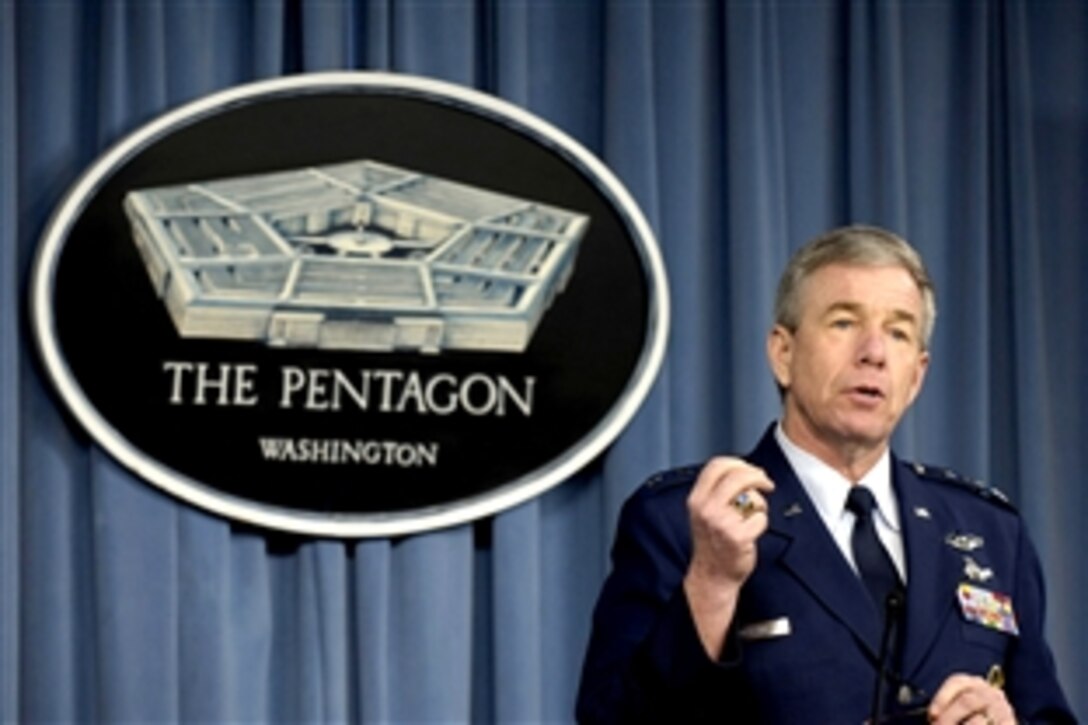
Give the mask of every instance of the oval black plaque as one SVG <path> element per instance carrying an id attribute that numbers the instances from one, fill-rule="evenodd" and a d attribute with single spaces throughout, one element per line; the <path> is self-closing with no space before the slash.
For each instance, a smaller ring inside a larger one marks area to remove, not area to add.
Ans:
<path id="1" fill-rule="evenodd" d="M 627 192 L 602 163 L 569 137 L 520 108 L 476 91 L 418 77 L 373 73 L 320 73 L 257 83 L 215 94 L 168 113 L 128 136 L 86 171 L 63 201 L 43 236 L 32 285 L 32 315 L 39 348 L 60 395 L 95 439 L 134 472 L 184 500 L 229 517 L 283 530 L 333 536 L 395 535 L 464 522 L 522 502 L 569 477 L 613 441 L 643 401 L 663 358 L 668 319 L 665 275 L 653 234 Z"/>

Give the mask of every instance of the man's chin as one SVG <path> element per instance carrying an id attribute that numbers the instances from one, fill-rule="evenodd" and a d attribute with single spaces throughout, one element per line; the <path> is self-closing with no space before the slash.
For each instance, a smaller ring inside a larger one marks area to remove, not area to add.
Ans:
<path id="1" fill-rule="evenodd" d="M 840 436 L 843 443 L 854 447 L 871 449 L 881 447 L 887 444 L 892 434 L 892 429 L 883 421 L 855 421 L 848 421 L 840 431 Z"/>
<path id="2" fill-rule="evenodd" d="M 857 449 L 870 450 L 875 450 L 887 446 L 890 440 L 890 434 L 870 432 L 864 433 L 856 433 L 848 438 L 848 444 Z"/>

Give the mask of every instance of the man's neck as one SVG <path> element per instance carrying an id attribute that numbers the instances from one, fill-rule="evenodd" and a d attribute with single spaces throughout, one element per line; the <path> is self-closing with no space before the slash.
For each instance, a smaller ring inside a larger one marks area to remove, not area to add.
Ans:
<path id="1" fill-rule="evenodd" d="M 827 440 L 823 437 L 813 434 L 809 428 L 800 424 L 789 416 L 785 416 L 782 421 L 782 429 L 786 436 L 797 446 L 822 461 L 852 482 L 858 482 L 876 465 L 887 448 L 886 441 L 875 446 L 852 440 Z"/>

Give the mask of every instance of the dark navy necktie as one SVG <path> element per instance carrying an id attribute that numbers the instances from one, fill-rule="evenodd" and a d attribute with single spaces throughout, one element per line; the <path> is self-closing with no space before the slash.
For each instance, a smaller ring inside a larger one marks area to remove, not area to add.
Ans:
<path id="1" fill-rule="evenodd" d="M 856 518 L 851 540 L 852 550 L 859 575 L 866 586 L 883 621 L 888 595 L 901 586 L 898 573 L 887 551 L 879 540 L 872 515 L 876 505 L 872 492 L 867 488 L 859 484 L 851 487 L 846 505 Z"/>

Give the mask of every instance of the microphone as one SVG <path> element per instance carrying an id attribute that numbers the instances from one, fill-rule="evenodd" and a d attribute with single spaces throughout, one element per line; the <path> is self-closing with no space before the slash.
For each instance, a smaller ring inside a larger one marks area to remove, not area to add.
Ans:
<path id="1" fill-rule="evenodd" d="M 877 679 L 872 699 L 870 724 L 876 725 L 882 721 L 883 711 L 884 689 L 886 679 L 890 676 L 889 663 L 892 652 L 892 643 L 898 620 L 904 604 L 904 592 L 902 586 L 897 586 L 885 597 L 884 622 L 877 665 Z"/>

